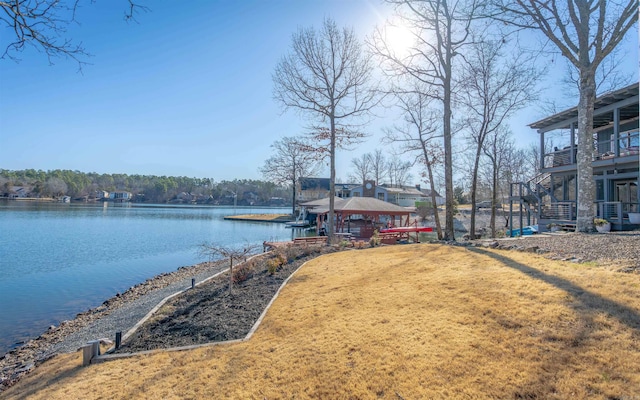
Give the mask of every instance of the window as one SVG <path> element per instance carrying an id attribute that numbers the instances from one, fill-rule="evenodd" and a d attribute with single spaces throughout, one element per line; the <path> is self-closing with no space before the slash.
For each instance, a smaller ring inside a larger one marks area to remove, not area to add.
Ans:
<path id="1" fill-rule="evenodd" d="M 639 140 L 639 135 L 638 131 L 634 131 L 630 132 L 625 132 L 620 134 L 619 143 L 621 149 L 625 149 L 631 147 L 638 147 L 640 143 Z"/>
<path id="2" fill-rule="evenodd" d="M 596 185 L 596 200 L 599 201 L 604 201 L 604 181 L 601 179 L 599 179 L 595 181 Z"/>

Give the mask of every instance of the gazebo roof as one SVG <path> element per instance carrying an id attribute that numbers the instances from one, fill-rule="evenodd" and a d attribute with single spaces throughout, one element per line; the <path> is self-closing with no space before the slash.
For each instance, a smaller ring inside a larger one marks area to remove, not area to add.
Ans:
<path id="1" fill-rule="evenodd" d="M 302 206 L 310 208 L 321 207 L 329 207 L 329 197 L 324 198 L 301 203 L 299 204 Z M 344 199 L 338 197 L 334 197 L 334 207 L 337 207 L 338 204 L 345 201 Z"/>
<path id="2" fill-rule="evenodd" d="M 347 199 L 339 199 L 342 201 L 334 203 L 334 211 L 344 214 L 363 214 L 370 215 L 374 214 L 383 215 L 407 215 L 412 212 L 406 208 L 370 197 L 352 197 Z M 328 199 L 326 205 L 314 209 L 314 212 L 320 214 L 328 213 Z"/>

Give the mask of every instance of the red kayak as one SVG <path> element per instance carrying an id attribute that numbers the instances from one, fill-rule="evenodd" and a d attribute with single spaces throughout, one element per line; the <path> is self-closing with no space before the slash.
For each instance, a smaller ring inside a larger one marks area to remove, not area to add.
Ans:
<path id="1" fill-rule="evenodd" d="M 410 227 L 398 227 L 382 229 L 379 231 L 382 233 L 399 233 L 426 232 L 433 232 L 433 227 L 414 227 L 408 226 Z"/>

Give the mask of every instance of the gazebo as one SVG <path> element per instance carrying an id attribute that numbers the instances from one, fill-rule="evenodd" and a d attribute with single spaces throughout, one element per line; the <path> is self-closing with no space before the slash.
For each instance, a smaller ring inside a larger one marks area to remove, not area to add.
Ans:
<path id="1" fill-rule="evenodd" d="M 393 226 L 409 226 L 411 210 L 400 206 L 369 197 L 353 197 L 346 199 L 336 199 L 334 206 L 334 210 L 336 217 L 336 232 L 344 232 L 346 223 L 348 232 L 350 229 L 351 215 L 361 215 L 370 220 L 372 225 L 364 226 L 360 228 L 360 237 L 368 237 L 372 235 L 376 223 L 380 223 L 380 216 L 389 216 Z M 317 214 L 317 224 L 319 230 L 322 225 L 322 220 L 329 211 L 328 198 L 323 200 L 322 204 L 311 208 L 310 212 Z M 396 216 L 399 220 L 396 225 Z"/>

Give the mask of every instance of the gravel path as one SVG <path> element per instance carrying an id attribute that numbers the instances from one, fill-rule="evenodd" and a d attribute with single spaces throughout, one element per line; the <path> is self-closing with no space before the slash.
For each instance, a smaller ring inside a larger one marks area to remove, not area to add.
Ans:
<path id="1" fill-rule="evenodd" d="M 191 279 L 195 278 L 199 282 L 222 271 L 229 266 L 226 262 L 205 269 L 189 277 L 183 278 L 171 283 L 166 287 L 153 290 L 131 301 L 126 302 L 110 313 L 98 319 L 81 329 L 66 336 L 61 342 L 53 344 L 47 349 L 46 353 L 62 353 L 73 352 L 91 340 L 103 338 L 115 339 L 115 332 L 120 331 L 124 335 L 161 301 L 168 296 L 191 287 Z"/>
<path id="2" fill-rule="evenodd" d="M 73 320 L 63 322 L 57 327 L 52 327 L 39 337 L 4 355 L 0 360 L 0 392 L 39 364 L 59 353 L 74 352 L 91 340 L 106 338 L 114 340 L 116 331 L 120 331 L 124 334 L 136 324 L 165 297 L 190 287 L 192 278 L 199 282 L 228 268 L 228 259 L 212 263 L 203 263 L 188 267 L 182 267 L 173 272 L 161 274 L 129 289 L 125 292 L 105 301 L 100 307 L 78 314 Z"/>

